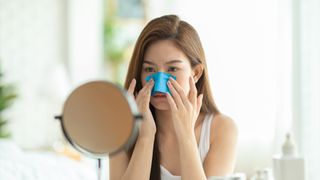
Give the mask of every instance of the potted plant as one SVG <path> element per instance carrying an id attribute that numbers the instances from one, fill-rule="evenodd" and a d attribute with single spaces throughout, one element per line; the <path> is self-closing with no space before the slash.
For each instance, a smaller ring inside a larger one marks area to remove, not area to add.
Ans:
<path id="1" fill-rule="evenodd" d="M 6 131 L 5 127 L 7 123 L 8 122 L 4 116 L 5 109 L 6 111 L 12 103 L 13 101 L 16 97 L 13 86 L 6 84 L 3 81 L 3 74 L 0 67 L 0 138 L 8 138 L 10 135 L 10 133 Z"/>

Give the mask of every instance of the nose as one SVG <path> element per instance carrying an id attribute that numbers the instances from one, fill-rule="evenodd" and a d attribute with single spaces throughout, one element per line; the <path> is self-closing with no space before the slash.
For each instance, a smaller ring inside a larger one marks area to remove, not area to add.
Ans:
<path id="1" fill-rule="evenodd" d="M 155 83 L 152 91 L 152 95 L 154 95 L 156 93 L 170 93 L 169 89 L 167 85 L 167 83 L 170 77 L 176 79 L 176 77 L 170 74 L 162 72 L 158 72 L 156 73 L 151 75 L 146 78 L 147 83 L 150 79 L 153 79 Z"/>

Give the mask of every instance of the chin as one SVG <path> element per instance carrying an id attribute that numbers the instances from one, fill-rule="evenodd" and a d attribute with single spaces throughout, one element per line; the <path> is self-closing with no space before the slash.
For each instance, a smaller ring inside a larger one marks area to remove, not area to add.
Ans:
<path id="1" fill-rule="evenodd" d="M 151 103 L 153 107 L 157 110 L 169 110 L 170 108 L 169 104 L 166 102 L 153 102 L 151 99 Z"/>

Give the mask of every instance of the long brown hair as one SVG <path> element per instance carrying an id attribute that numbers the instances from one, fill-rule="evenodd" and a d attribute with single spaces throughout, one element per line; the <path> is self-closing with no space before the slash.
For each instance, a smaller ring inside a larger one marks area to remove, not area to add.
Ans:
<path id="1" fill-rule="evenodd" d="M 196 31 L 192 26 L 175 15 L 167 15 L 154 19 L 149 22 L 142 31 L 137 41 L 131 58 L 125 83 L 125 87 L 127 90 L 133 78 L 136 79 L 135 93 L 139 92 L 142 87 L 141 78 L 142 66 L 146 50 L 151 44 L 161 40 L 171 40 L 188 58 L 193 69 L 197 65 L 202 65 L 203 69 L 202 75 L 196 84 L 198 95 L 203 93 L 203 100 L 200 112 L 203 113 L 213 113 L 218 114 L 219 112 L 214 102 L 211 92 L 208 77 L 207 64 L 206 66 L 205 54 L 198 35 Z M 154 146 L 150 179 L 153 180 L 160 180 L 160 155 L 157 140 L 155 140 Z M 150 108 L 157 125 L 157 122 L 154 111 L 154 107 L 150 104 Z"/>

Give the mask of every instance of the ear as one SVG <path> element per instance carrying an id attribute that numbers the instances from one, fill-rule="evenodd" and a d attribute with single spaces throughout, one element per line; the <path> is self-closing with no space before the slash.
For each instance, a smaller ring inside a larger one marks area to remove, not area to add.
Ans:
<path id="1" fill-rule="evenodd" d="M 203 68 L 202 64 L 199 64 L 195 66 L 192 71 L 194 72 L 192 72 L 192 76 L 193 78 L 195 83 L 197 83 L 197 82 L 201 77 L 203 73 Z"/>

